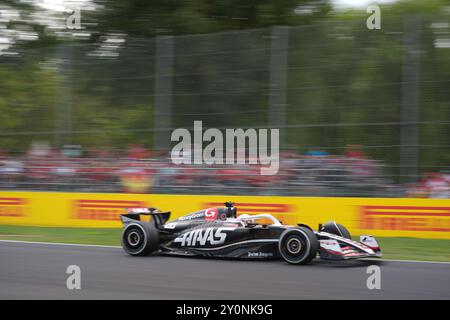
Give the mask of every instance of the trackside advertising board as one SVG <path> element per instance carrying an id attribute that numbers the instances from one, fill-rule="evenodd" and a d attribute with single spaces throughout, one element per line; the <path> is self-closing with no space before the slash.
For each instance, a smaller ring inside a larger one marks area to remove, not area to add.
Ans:
<path id="1" fill-rule="evenodd" d="M 0 224 L 11 225 L 108 228 L 121 226 L 119 215 L 124 212 L 124 208 L 153 207 L 172 212 L 171 220 L 187 213 L 211 207 L 222 206 L 225 201 L 234 201 L 239 214 L 270 213 L 286 224 L 305 223 L 316 229 L 318 224 L 330 220 L 334 220 L 347 226 L 354 235 L 367 234 L 378 236 L 450 239 L 450 199 L 358 198 L 283 197 L 261 196 L 225 196 L 181 195 L 128 194 L 60 193 L 56 192 L 0 192 Z"/>

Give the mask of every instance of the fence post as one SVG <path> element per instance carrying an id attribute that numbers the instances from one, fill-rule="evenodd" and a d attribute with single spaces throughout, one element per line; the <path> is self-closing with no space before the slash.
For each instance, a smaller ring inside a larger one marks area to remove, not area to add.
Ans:
<path id="1" fill-rule="evenodd" d="M 172 92 L 172 78 L 173 56 L 173 36 L 158 36 L 156 40 L 155 69 L 154 105 L 154 125 L 153 146 L 155 150 L 168 149 L 170 145 L 170 137 L 171 131 L 166 129 L 171 127 Z"/>
<path id="2" fill-rule="evenodd" d="M 54 146 L 58 148 L 62 147 L 63 145 L 72 143 L 72 107 L 73 103 L 72 86 L 73 85 L 72 80 L 73 72 L 72 68 L 73 60 L 73 47 L 70 43 L 69 44 L 61 45 L 56 48 L 58 85 L 56 89 L 56 93 L 54 127 Z"/>
<path id="3" fill-rule="evenodd" d="M 401 119 L 400 134 L 400 182 L 404 183 L 416 181 L 418 172 L 418 163 L 419 133 L 418 126 L 420 105 L 419 96 L 420 84 L 419 86 L 420 74 L 420 58 L 421 24 L 420 17 L 416 16 L 407 16 L 404 21 L 403 46 L 404 51 L 402 73 L 402 89 L 401 110 L 400 115 Z"/>
<path id="4" fill-rule="evenodd" d="M 286 123 L 286 110 L 285 112 L 286 102 L 287 70 L 288 60 L 289 27 L 285 26 L 272 26 L 270 58 L 270 76 L 269 99 L 268 103 L 269 107 L 268 118 L 269 127 L 280 128 L 280 148 L 282 148 L 284 144 L 285 134 L 284 130 Z"/>

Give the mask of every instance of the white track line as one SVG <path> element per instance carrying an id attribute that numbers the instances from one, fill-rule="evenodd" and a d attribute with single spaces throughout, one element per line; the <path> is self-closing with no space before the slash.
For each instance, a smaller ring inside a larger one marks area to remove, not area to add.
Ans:
<path id="1" fill-rule="evenodd" d="M 416 263 L 422 263 L 439 264 L 450 264 L 450 262 L 436 261 L 425 261 L 411 260 L 407 260 L 389 259 L 383 259 L 380 261 L 386 261 L 399 262 Z M 376 261 L 375 259 L 374 261 Z"/>
<path id="2" fill-rule="evenodd" d="M 32 244 L 49 245 L 72 246 L 90 247 L 109 248 L 115 248 L 117 249 L 122 247 L 120 246 L 97 245 L 89 244 L 82 244 L 66 243 L 44 242 L 25 241 L 15 240 L 0 240 L 0 242 L 15 243 Z M 428 261 L 408 260 L 386 259 L 366 259 L 367 262 L 367 260 L 374 261 L 401 262 L 408 263 L 421 263 L 442 264 L 450 264 L 450 262 L 432 261 Z"/>
<path id="3" fill-rule="evenodd" d="M 0 242 L 18 243 L 31 244 L 53 245 L 72 246 L 92 247 L 107 248 L 122 248 L 119 246 L 97 245 L 89 244 L 84 244 L 66 243 L 46 242 L 25 241 L 16 240 L 0 240 Z"/>

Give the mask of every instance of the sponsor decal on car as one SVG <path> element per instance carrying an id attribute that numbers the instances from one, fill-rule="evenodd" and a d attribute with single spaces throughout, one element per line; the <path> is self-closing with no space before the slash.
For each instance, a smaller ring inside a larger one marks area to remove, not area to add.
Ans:
<path id="1" fill-rule="evenodd" d="M 204 213 L 205 219 L 206 220 L 216 220 L 218 216 L 218 209 L 216 208 L 208 208 L 210 209 L 206 209 Z"/>
<path id="2" fill-rule="evenodd" d="M 333 240 L 320 240 L 320 247 L 321 249 L 325 249 L 327 251 L 331 251 L 335 253 L 340 253 L 342 252 L 341 248 L 337 240 L 331 239 Z"/>
<path id="3" fill-rule="evenodd" d="M 450 207 L 412 206 L 362 206 L 360 213 L 360 228 L 370 230 L 388 230 L 411 231 L 423 231 L 446 232 L 450 232 Z"/>
<path id="4" fill-rule="evenodd" d="M 230 231 L 236 229 L 231 227 L 225 227 L 215 228 L 211 227 L 211 228 L 192 230 L 194 231 L 187 232 L 181 235 L 174 240 L 174 243 L 180 243 L 180 246 L 196 246 L 215 245 L 219 245 L 224 243 L 228 234 L 224 231 Z"/>
<path id="5" fill-rule="evenodd" d="M 373 250 L 380 250 L 378 243 L 374 237 L 373 236 L 365 235 L 361 235 L 360 238 L 360 242 L 367 246 Z"/>
<path id="6" fill-rule="evenodd" d="M 130 213 L 141 214 L 145 214 L 150 213 L 150 210 L 147 208 L 127 208 L 126 211 Z"/>
<path id="7" fill-rule="evenodd" d="M 229 227 L 233 227 L 236 228 L 242 226 L 236 223 L 223 223 L 223 226 Z"/>
<path id="8" fill-rule="evenodd" d="M 177 224 L 178 223 L 172 222 L 170 223 L 168 223 L 164 225 L 164 228 L 167 229 L 175 229 L 175 228 Z"/>
<path id="9" fill-rule="evenodd" d="M 199 218 L 203 218 L 204 216 L 204 211 L 200 211 L 202 212 L 194 213 L 189 215 L 183 216 L 177 219 L 177 220 L 181 221 L 197 219 Z"/>
<path id="10" fill-rule="evenodd" d="M 26 199 L 22 198 L 21 198 L 0 197 L 0 217 L 21 217 L 25 216 L 25 209 Z"/>
<path id="11" fill-rule="evenodd" d="M 256 258 L 260 257 L 262 258 L 273 257 L 273 253 L 269 252 L 248 252 L 248 257 L 258 257 Z"/>
<path id="12" fill-rule="evenodd" d="M 124 208 L 141 208 L 145 206 L 144 202 L 138 201 L 114 200 L 86 200 L 82 199 L 80 200 L 74 200 L 73 205 L 73 211 L 72 218 L 76 219 L 93 220 L 120 220 L 119 215 L 124 213 Z"/>

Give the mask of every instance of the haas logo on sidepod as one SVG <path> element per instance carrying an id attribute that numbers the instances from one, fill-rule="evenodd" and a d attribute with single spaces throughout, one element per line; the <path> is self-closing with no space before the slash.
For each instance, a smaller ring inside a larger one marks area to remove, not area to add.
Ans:
<path id="1" fill-rule="evenodd" d="M 173 241 L 176 243 L 180 243 L 180 246 L 194 246 L 198 245 L 203 246 L 207 244 L 213 245 L 217 245 L 222 244 L 225 242 L 227 235 L 224 231 L 234 230 L 236 228 L 228 227 L 223 227 L 215 229 L 216 228 L 199 229 L 185 233 L 178 237 Z"/>

